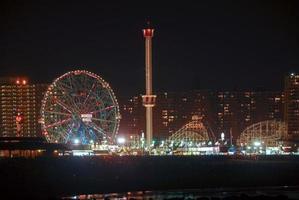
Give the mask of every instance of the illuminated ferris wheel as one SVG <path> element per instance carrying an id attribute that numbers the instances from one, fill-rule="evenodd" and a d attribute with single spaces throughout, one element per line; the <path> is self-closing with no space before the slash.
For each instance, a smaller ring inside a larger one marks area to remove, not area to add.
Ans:
<path id="1" fill-rule="evenodd" d="M 75 143 L 86 144 L 105 140 L 113 144 L 118 131 L 120 118 L 119 107 L 115 96 L 108 83 L 104 81 L 101 77 L 93 73 L 83 70 L 77 70 L 66 73 L 55 80 L 49 87 L 45 94 L 42 104 L 41 115 L 42 131 L 48 142 L 65 143 Z"/>

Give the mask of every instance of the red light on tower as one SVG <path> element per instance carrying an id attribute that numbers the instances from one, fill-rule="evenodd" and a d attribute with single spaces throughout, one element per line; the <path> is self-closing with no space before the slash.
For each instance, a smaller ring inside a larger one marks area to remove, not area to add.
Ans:
<path id="1" fill-rule="evenodd" d="M 20 81 L 18 80 L 16 80 L 16 84 L 20 84 Z"/>
<path id="2" fill-rule="evenodd" d="M 26 79 L 25 81 L 24 79 L 22 82 L 23 85 L 26 85 L 27 83 Z"/>
<path id="3" fill-rule="evenodd" d="M 147 29 L 143 29 L 143 33 L 144 37 L 153 37 L 154 31 L 154 29 L 148 28 Z"/>

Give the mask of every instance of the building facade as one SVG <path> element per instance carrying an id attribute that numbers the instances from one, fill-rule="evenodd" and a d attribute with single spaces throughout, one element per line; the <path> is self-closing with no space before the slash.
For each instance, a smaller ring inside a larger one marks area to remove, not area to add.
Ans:
<path id="1" fill-rule="evenodd" d="M 217 121 L 214 124 L 215 131 L 219 137 L 219 133 L 223 132 L 226 136 L 232 138 L 232 141 L 235 142 L 245 128 L 255 123 L 266 120 L 273 120 L 271 119 L 282 120 L 283 118 L 283 112 L 284 96 L 282 92 L 275 92 L 267 91 L 261 92 L 247 91 L 243 91 L 231 92 L 225 91 L 227 92 L 217 92 L 216 94 L 212 95 L 213 103 L 216 107 L 216 111 L 210 111 L 215 113 L 214 119 Z"/>
<path id="2" fill-rule="evenodd" d="M 260 121 L 276 119 L 277 120 L 283 120 L 284 100 L 284 96 L 282 92 L 265 92 L 243 91 L 229 92 L 231 91 L 218 91 L 218 92 L 202 90 L 185 92 L 166 92 L 158 93 L 156 103 L 154 114 L 154 138 L 163 139 L 167 138 L 178 130 L 183 126 L 192 120 L 192 116 L 200 116 L 203 120 L 204 125 L 215 138 L 220 138 L 221 133 L 225 133 L 226 137 L 231 137 L 234 143 L 245 128 Z M 141 134 L 145 126 L 141 97 L 135 96 L 124 102 L 121 107 L 122 119 L 120 130 L 125 134 Z"/>
<path id="3" fill-rule="evenodd" d="M 48 86 L 47 84 L 30 84 L 27 78 L 1 78 L 0 81 L 0 135 L 3 137 L 9 136 L 12 137 L 18 136 L 23 137 L 29 137 L 41 136 L 41 130 L 40 125 L 38 122 L 40 115 L 41 102 L 44 94 Z"/>
<path id="4" fill-rule="evenodd" d="M 293 73 L 285 77 L 285 121 L 287 125 L 288 138 L 292 140 L 299 140 L 299 75 L 297 74 L 293 74 Z"/>

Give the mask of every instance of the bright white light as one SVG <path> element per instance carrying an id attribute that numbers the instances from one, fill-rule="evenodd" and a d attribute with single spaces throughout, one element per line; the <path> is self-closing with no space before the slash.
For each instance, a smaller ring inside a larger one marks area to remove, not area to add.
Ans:
<path id="1" fill-rule="evenodd" d="M 124 144 L 125 142 L 125 138 L 121 137 L 117 138 L 117 143 L 120 144 Z"/>
<path id="2" fill-rule="evenodd" d="M 222 131 L 221 136 L 221 140 L 224 141 L 225 137 L 225 135 Z"/>
<path id="3" fill-rule="evenodd" d="M 182 147 L 183 147 L 184 143 L 184 141 L 182 139 L 179 146 Z"/>
<path id="4" fill-rule="evenodd" d="M 76 138 L 75 140 L 74 138 L 74 144 L 79 144 L 80 142 L 80 140 Z"/>
<path id="5" fill-rule="evenodd" d="M 172 140 L 170 144 L 171 147 L 174 147 L 174 141 Z"/>
<path id="6" fill-rule="evenodd" d="M 254 146 L 260 146 L 261 144 L 261 142 L 257 141 L 255 143 L 254 141 Z"/>
<path id="7" fill-rule="evenodd" d="M 92 140 L 90 140 L 90 144 L 93 144 L 95 142 Z"/>
<path id="8" fill-rule="evenodd" d="M 93 152 L 89 150 L 74 150 L 72 152 L 74 157 L 75 156 L 88 156 L 93 154 Z"/>
<path id="9" fill-rule="evenodd" d="M 291 76 L 294 76 L 294 73 L 291 73 Z"/>
<path id="10" fill-rule="evenodd" d="M 151 145 L 149 146 L 154 147 L 155 143 L 155 141 L 152 141 Z"/>

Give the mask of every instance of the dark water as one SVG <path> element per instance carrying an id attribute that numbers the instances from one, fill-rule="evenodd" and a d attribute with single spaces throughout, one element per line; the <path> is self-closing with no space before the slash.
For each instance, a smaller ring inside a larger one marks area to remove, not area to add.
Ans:
<path id="1" fill-rule="evenodd" d="M 238 188 L 259 188 L 259 192 L 263 194 L 260 188 L 268 187 L 290 186 L 286 188 L 299 186 L 299 156 L 268 156 L 246 157 L 216 156 L 157 156 L 159 157 L 133 156 L 122 157 L 114 156 L 106 157 L 42 157 L 34 159 L 17 158 L 11 159 L 0 159 L 0 178 L 1 182 L 0 193 L 0 199 L 51 199 L 59 197 L 67 197 L 79 194 L 99 194 L 101 195 L 89 196 L 84 195 L 79 198 L 86 199 L 116 198 L 123 199 L 185 199 L 183 198 L 195 199 L 207 195 L 224 195 L 232 193 L 237 194 L 249 194 L 248 192 Z M 285 187 L 274 188 L 269 194 L 284 194 Z M 135 192 L 127 193 L 127 191 L 155 191 L 153 192 Z M 195 188 L 200 190 L 192 191 L 188 190 Z M 220 190 L 223 188 L 233 188 L 228 190 Z M 299 191 L 297 187 L 293 192 Z M 206 190 L 206 188 L 214 188 L 210 190 Z M 115 191 L 118 194 L 110 194 Z M 251 193 L 256 191 L 251 189 Z M 5 195 L 10 198 L 4 198 Z"/>
<path id="2" fill-rule="evenodd" d="M 139 200 L 162 199 L 199 199 L 211 199 L 215 200 L 220 199 L 277 199 L 281 200 L 286 199 L 299 199 L 299 187 L 292 187 L 283 186 L 279 187 L 275 187 L 253 188 L 230 188 L 222 189 L 224 188 L 216 189 L 185 190 L 179 191 L 178 190 L 172 191 L 140 191 L 121 193 L 95 194 L 84 194 L 75 196 L 65 197 L 61 199 L 80 199 L 84 200 L 91 199 L 97 200 L 106 199 L 116 200 L 118 199 L 122 200 L 133 199 Z"/>

